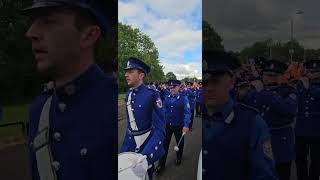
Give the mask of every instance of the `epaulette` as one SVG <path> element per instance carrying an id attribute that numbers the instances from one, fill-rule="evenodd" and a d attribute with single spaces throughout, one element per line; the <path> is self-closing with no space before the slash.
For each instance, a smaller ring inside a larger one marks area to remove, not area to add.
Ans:
<path id="1" fill-rule="evenodd" d="M 245 110 L 250 110 L 255 112 L 258 113 L 259 113 L 259 110 L 256 108 L 252 106 L 250 106 L 246 104 L 241 103 L 237 103 L 237 105 L 239 105 L 241 107 L 247 109 Z"/>

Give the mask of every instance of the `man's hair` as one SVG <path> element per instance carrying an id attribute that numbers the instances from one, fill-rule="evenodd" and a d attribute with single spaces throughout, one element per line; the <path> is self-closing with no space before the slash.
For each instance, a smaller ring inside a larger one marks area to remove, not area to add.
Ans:
<path id="1" fill-rule="evenodd" d="M 95 17 L 87 11 L 83 9 L 77 8 L 72 8 L 72 9 L 75 14 L 75 19 L 74 24 L 78 31 L 82 31 L 83 30 L 87 27 L 89 26 L 96 25 L 98 26 L 98 23 Z M 103 34 L 101 27 L 100 26 L 101 35 L 95 43 L 94 46 L 94 52 L 96 52 L 101 43 Z"/>
<path id="2" fill-rule="evenodd" d="M 144 79 L 146 76 L 146 75 L 142 70 L 138 69 L 137 69 L 139 74 L 143 73 L 141 74 L 145 75 L 143 77 L 143 81 Z"/>
<path id="3" fill-rule="evenodd" d="M 81 31 L 85 28 L 92 25 L 98 25 L 98 23 L 95 17 L 89 13 L 88 12 L 88 11 L 78 8 L 72 8 L 72 11 L 73 9 L 76 15 L 75 18 L 75 25 L 78 30 Z"/>

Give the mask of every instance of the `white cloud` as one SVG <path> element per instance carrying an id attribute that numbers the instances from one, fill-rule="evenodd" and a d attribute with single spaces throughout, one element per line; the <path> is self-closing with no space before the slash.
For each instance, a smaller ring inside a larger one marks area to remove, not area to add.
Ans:
<path id="1" fill-rule="evenodd" d="M 202 30 L 194 30 L 189 27 L 188 26 L 185 21 L 179 20 L 164 19 L 153 23 L 147 33 L 150 34 L 156 45 L 159 49 L 159 51 L 167 56 L 166 58 L 182 58 L 184 53 L 187 51 L 191 51 L 200 46 L 202 41 Z"/>
<path id="2" fill-rule="evenodd" d="M 179 80 L 183 79 L 185 77 L 197 77 L 197 79 L 202 79 L 202 68 L 201 63 L 186 63 L 180 64 L 162 63 L 163 67 L 164 65 L 164 70 L 165 74 L 169 72 L 173 72 Z"/>
<path id="3" fill-rule="evenodd" d="M 199 8 L 199 5 L 201 8 L 201 1 L 199 0 L 161 0 L 157 1 L 153 0 L 139 0 L 142 1 L 154 11 L 157 13 L 162 15 L 163 16 L 171 17 L 184 16 L 189 16 L 192 11 L 196 8 Z"/>
<path id="4" fill-rule="evenodd" d="M 158 1 L 144 0 L 138 0 L 134 1 L 124 2 L 119 1 L 119 21 L 123 23 L 131 25 L 135 28 L 139 28 L 141 31 L 149 36 L 155 44 L 159 51 L 160 59 L 164 59 L 168 62 L 178 62 L 185 65 L 187 62 L 184 58 L 186 52 L 194 52 L 202 46 L 202 33 L 201 29 L 197 29 L 195 28 L 198 23 L 191 20 L 193 11 L 201 8 L 201 0 L 177 0 L 173 1 L 167 0 Z M 201 21 L 201 17 L 198 17 L 199 21 Z"/>

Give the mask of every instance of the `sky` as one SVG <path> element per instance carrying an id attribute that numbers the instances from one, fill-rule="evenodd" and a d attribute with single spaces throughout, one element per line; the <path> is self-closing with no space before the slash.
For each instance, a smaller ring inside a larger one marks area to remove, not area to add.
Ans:
<path id="1" fill-rule="evenodd" d="M 160 62 L 164 67 L 164 73 L 173 72 L 179 80 L 185 77 L 195 77 L 202 79 L 201 68 L 202 34 L 202 5 L 201 0 L 161 0 L 157 1 L 151 0 L 119 0 L 118 7 L 118 17 L 120 22 L 131 26 L 137 28 L 152 39 L 158 49 Z"/>
<path id="2" fill-rule="evenodd" d="M 293 18 L 294 30 L 293 37 L 306 48 L 320 48 L 320 11 L 318 10 L 320 6 L 320 0 L 240 0 L 203 0 L 203 19 L 209 22 L 223 39 L 223 44 L 227 50 L 239 51 L 245 47 L 252 45 L 254 42 L 264 40 L 271 38 L 276 41 L 286 41 L 290 40 L 290 22 Z M 296 14 L 297 11 L 303 11 L 303 14 Z"/>

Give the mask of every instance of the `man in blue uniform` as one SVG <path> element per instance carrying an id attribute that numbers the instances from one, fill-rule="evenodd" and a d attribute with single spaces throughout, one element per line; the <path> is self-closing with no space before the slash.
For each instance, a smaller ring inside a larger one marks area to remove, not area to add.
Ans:
<path id="1" fill-rule="evenodd" d="M 203 100 L 202 96 L 203 92 L 202 91 L 202 82 L 200 82 L 199 81 L 198 86 L 196 90 L 196 105 L 195 109 L 196 113 L 196 117 L 201 117 L 201 108 L 202 104 L 201 106 Z"/>
<path id="2" fill-rule="evenodd" d="M 36 0 L 31 7 L 24 9 L 23 13 L 31 17 L 32 23 L 26 35 L 31 41 L 38 72 L 54 81 L 47 84 L 44 92 L 33 101 L 30 111 L 29 128 L 29 148 L 33 180 L 69 180 L 73 179 L 82 180 L 102 179 L 104 180 L 117 178 L 116 170 L 117 138 L 117 86 L 114 80 L 106 75 L 94 62 L 94 51 L 97 41 L 117 23 L 116 18 L 116 3 L 110 1 L 106 4 L 99 2 L 79 0 L 41 1 Z M 106 10 L 109 14 L 104 14 Z"/>
<path id="3" fill-rule="evenodd" d="M 310 60 L 303 64 L 306 70 L 306 77 L 301 78 L 303 81 L 297 84 L 298 94 L 298 114 L 296 123 L 295 127 L 296 139 L 296 148 L 297 152 L 296 163 L 298 179 L 301 180 L 318 180 L 320 175 L 320 124 L 319 120 L 320 116 L 319 112 L 320 100 L 320 60 Z M 310 160 L 310 166 L 309 168 L 308 155 Z"/>
<path id="4" fill-rule="evenodd" d="M 126 107 L 128 122 L 126 134 L 120 152 L 135 152 L 146 156 L 149 167 L 148 171 L 149 179 L 152 179 L 154 168 L 153 166 L 154 162 L 164 155 L 164 150 L 163 145 L 165 134 L 165 129 L 164 110 L 162 107 L 162 102 L 159 95 L 159 92 L 155 89 L 146 87 L 143 83 L 144 78 L 150 71 L 150 67 L 142 61 L 131 56 L 128 61 L 125 74 L 126 80 L 130 89 L 126 95 L 125 102 L 126 100 Z M 141 166 L 137 165 L 135 172 L 139 172 Z"/>
<path id="5" fill-rule="evenodd" d="M 265 63 L 268 60 L 264 57 L 255 57 L 254 59 L 254 63 L 252 65 L 254 66 L 251 66 L 251 72 L 255 73 L 255 76 L 257 77 L 256 75 L 259 75 L 261 77 L 263 73 L 262 72 L 263 67 Z"/>
<path id="6" fill-rule="evenodd" d="M 164 101 L 165 97 L 169 95 L 170 93 L 170 92 L 167 87 L 166 84 L 167 83 L 162 83 L 159 88 L 161 100 Z"/>
<path id="7" fill-rule="evenodd" d="M 248 92 L 250 91 L 250 84 L 248 80 L 243 77 L 238 77 L 240 78 L 236 78 L 235 86 L 234 90 L 235 94 L 234 100 L 241 103 L 246 104 L 248 105 L 247 101 L 248 97 L 247 99 Z"/>
<path id="8" fill-rule="evenodd" d="M 256 91 L 252 91 L 248 96 L 250 96 L 252 105 L 259 109 L 261 115 L 268 125 L 271 135 L 271 139 L 276 165 L 276 167 L 280 180 L 290 180 L 291 168 L 291 164 L 295 157 L 294 138 L 293 125 L 297 112 L 297 106 L 295 90 L 289 86 L 281 84 L 281 79 L 283 74 L 287 69 L 287 65 L 277 60 L 269 60 L 265 62 L 263 69 L 263 86 L 259 87 L 255 83 Z"/>
<path id="9" fill-rule="evenodd" d="M 180 138 L 182 138 L 178 147 L 179 148 L 176 153 L 176 165 L 180 165 L 182 160 L 184 144 L 184 137 L 181 136 L 189 132 L 190 117 L 191 115 L 189 102 L 187 96 L 183 95 L 184 94 L 179 93 L 179 87 L 182 83 L 178 80 L 171 80 L 168 82 L 170 90 L 170 95 L 165 98 L 164 105 L 165 110 L 166 130 L 166 134 L 164 146 L 166 152 L 163 158 L 160 159 L 159 164 L 157 168 L 157 173 L 161 173 L 165 167 L 166 160 L 171 140 L 172 134 L 174 134 L 177 145 L 179 142 Z"/>
<path id="10" fill-rule="evenodd" d="M 204 105 L 203 118 L 202 165 L 202 176 L 204 180 L 211 180 L 215 179 L 224 180 L 243 180 L 258 179 L 271 180 L 276 179 L 272 149 L 267 126 L 261 117 L 255 109 L 247 105 L 236 103 L 231 99 L 229 91 L 233 88 L 234 80 L 234 70 L 240 66 L 238 59 L 224 52 L 220 51 L 210 50 L 203 53 L 203 85 Z"/>
<path id="11" fill-rule="evenodd" d="M 195 102 L 196 95 L 192 88 L 191 89 L 192 83 L 193 82 L 186 82 L 186 86 L 181 92 L 182 95 L 187 96 L 189 102 L 191 115 L 190 117 L 190 121 L 189 128 L 191 132 L 192 130 L 192 129 L 194 117 Z"/>

